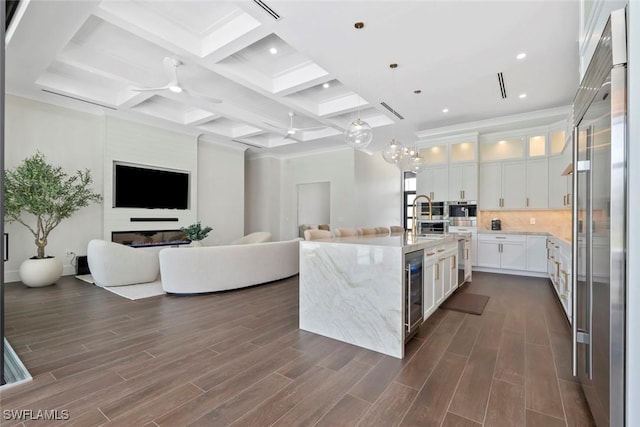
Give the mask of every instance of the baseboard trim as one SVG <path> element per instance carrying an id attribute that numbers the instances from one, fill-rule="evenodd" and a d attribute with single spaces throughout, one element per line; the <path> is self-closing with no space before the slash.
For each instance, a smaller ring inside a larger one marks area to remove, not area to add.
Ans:
<path id="1" fill-rule="evenodd" d="M 513 275 L 533 277 L 548 278 L 548 273 L 544 272 L 535 272 L 519 270 L 514 270 L 494 268 L 481 267 L 477 267 L 473 266 L 472 271 L 485 272 L 501 274 Z"/>

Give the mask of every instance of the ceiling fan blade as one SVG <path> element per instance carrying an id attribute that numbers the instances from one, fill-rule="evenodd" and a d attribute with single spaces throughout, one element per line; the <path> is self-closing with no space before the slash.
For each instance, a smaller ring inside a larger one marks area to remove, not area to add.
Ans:
<path id="1" fill-rule="evenodd" d="M 161 87 L 151 88 L 147 88 L 135 87 L 131 88 L 132 91 L 141 92 L 155 91 L 159 91 L 168 90 L 169 88 L 169 86 L 165 86 Z"/>
<path id="2" fill-rule="evenodd" d="M 166 85 L 167 87 L 172 86 L 180 86 L 178 81 L 177 68 L 178 66 L 182 65 L 182 62 L 176 58 L 168 57 L 163 57 L 163 64 L 166 74 L 169 79 L 169 83 Z"/>
<path id="3" fill-rule="evenodd" d="M 271 127 L 275 129 L 277 129 L 284 132 L 288 132 L 289 129 L 288 128 L 284 128 L 280 126 L 272 124 L 272 123 L 265 121 L 262 122 L 264 123 Z"/>

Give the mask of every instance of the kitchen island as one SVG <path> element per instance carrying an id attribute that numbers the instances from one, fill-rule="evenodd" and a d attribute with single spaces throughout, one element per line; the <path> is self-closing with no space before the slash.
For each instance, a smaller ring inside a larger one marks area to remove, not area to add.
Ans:
<path id="1" fill-rule="evenodd" d="M 451 272 L 457 269 L 457 240 L 455 235 L 430 235 L 426 237 L 413 237 L 404 233 L 396 235 L 344 237 L 300 242 L 300 329 L 315 333 L 402 359 L 407 332 L 405 314 L 408 296 L 404 257 L 417 251 L 423 251 L 423 286 L 420 317 L 421 322 L 436 309 L 438 304 L 454 290 L 455 275 Z"/>

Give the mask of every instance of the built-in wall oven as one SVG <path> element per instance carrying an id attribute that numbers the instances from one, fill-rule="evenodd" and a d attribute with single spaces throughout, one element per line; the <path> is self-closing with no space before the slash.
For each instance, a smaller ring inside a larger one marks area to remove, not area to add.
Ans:
<path id="1" fill-rule="evenodd" d="M 423 263 L 424 251 L 420 250 L 405 254 L 404 270 L 405 270 L 404 278 L 405 284 L 404 331 L 405 343 L 415 334 L 422 323 L 423 317 Z"/>
<path id="2" fill-rule="evenodd" d="M 448 202 L 432 202 L 431 206 L 432 210 L 432 214 L 431 219 L 436 220 L 442 220 L 447 219 L 449 211 Z M 423 219 L 425 220 L 429 219 L 429 202 L 422 202 L 419 212 L 419 219 Z"/>

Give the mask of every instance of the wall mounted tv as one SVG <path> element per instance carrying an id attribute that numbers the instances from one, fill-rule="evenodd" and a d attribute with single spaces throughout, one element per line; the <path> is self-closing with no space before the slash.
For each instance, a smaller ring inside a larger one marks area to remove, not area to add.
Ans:
<path id="1" fill-rule="evenodd" d="M 114 208 L 180 209 L 185 210 L 189 208 L 189 173 L 185 171 L 179 171 L 120 163 L 114 163 Z"/>

